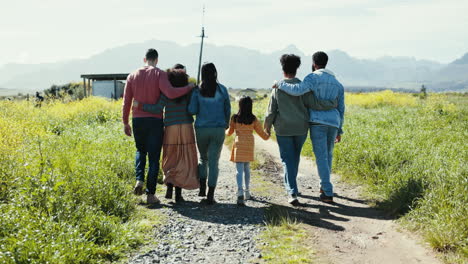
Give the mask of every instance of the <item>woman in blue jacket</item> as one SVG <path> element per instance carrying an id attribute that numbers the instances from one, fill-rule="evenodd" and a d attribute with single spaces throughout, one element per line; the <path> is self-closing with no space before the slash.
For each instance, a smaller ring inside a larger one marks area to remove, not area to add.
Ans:
<path id="1" fill-rule="evenodd" d="M 225 131 L 228 127 L 231 113 L 231 109 L 229 95 L 227 89 L 223 85 L 218 83 L 216 66 L 212 63 L 205 63 L 201 69 L 201 77 L 202 81 L 199 89 L 195 89 L 193 93 L 189 104 L 188 109 L 191 114 L 196 115 L 195 128 L 198 149 L 200 154 L 198 169 L 200 181 L 200 189 L 199 196 L 206 196 L 206 184 L 208 178 L 208 187 L 207 204 L 215 204 L 214 195 L 219 171 L 218 164 L 225 136 Z"/>

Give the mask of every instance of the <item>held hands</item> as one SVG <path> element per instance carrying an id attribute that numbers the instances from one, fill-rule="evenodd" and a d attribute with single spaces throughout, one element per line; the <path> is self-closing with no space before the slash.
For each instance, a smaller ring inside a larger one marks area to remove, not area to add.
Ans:
<path id="1" fill-rule="evenodd" d="M 127 136 L 131 137 L 132 135 L 132 129 L 130 125 L 128 124 L 124 124 L 124 132 Z"/>
<path id="2" fill-rule="evenodd" d="M 337 135 L 335 139 L 335 143 L 337 143 L 341 142 L 341 135 Z"/>

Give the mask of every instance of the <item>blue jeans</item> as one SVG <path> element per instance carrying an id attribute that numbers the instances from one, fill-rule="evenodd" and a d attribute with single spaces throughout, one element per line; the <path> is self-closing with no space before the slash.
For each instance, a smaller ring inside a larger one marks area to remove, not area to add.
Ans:
<path id="1" fill-rule="evenodd" d="M 318 172 L 321 182 L 321 187 L 324 192 L 327 196 L 333 196 L 333 186 L 330 180 L 330 177 L 332 165 L 333 152 L 334 146 L 334 142 L 338 132 L 338 128 L 330 126 L 324 125 L 310 125 L 310 136 L 316 161 Z"/>
<path id="2" fill-rule="evenodd" d="M 225 137 L 225 130 L 222 126 L 221 128 L 195 128 L 197 144 L 200 155 L 198 169 L 200 179 L 208 179 L 208 187 L 216 187 L 219 171 L 218 165 L 224 141 Z"/>
<path id="3" fill-rule="evenodd" d="M 238 192 L 242 192 L 243 190 L 243 177 L 245 180 L 245 189 L 248 190 L 249 190 L 250 180 L 250 162 L 236 162 L 237 174 L 237 180 Z"/>
<path id="4" fill-rule="evenodd" d="M 307 137 L 307 134 L 304 135 L 296 136 L 276 136 L 284 171 L 284 180 L 286 189 L 289 195 L 298 195 L 297 177 L 302 147 Z"/>
<path id="5" fill-rule="evenodd" d="M 141 118 L 133 118 L 132 120 L 133 132 L 137 151 L 136 152 L 135 162 L 136 178 L 139 181 L 145 181 L 145 173 L 146 159 L 148 155 L 149 166 L 146 187 L 146 194 L 155 194 L 159 169 L 159 163 L 164 133 L 163 120 L 159 118 L 147 117 L 143 117 Z"/>

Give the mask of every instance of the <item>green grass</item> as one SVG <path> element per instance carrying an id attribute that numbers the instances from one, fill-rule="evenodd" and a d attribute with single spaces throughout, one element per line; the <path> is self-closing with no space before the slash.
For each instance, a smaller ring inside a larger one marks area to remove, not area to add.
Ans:
<path id="1" fill-rule="evenodd" d="M 402 223 L 412 230 L 420 232 L 437 251 L 459 256 L 449 261 L 461 263 L 468 257 L 468 178 L 468 147 L 463 143 L 468 133 L 468 113 L 467 100 L 454 105 L 446 97 L 431 95 L 433 98 L 422 100 L 414 107 L 402 107 L 387 105 L 371 108 L 349 105 L 342 143 L 337 146 L 335 154 L 334 169 L 349 179 L 366 184 L 378 200 L 378 206 L 397 216 L 402 216 Z"/>
<path id="2" fill-rule="evenodd" d="M 278 205 L 272 205 L 265 209 L 266 228 L 257 238 L 257 243 L 258 247 L 261 251 L 262 257 L 264 263 L 281 264 L 285 263 L 296 264 L 302 264 L 313 263 L 314 253 L 312 249 L 308 246 L 310 237 L 305 226 L 297 221 L 289 215 L 288 211 L 285 207 Z M 268 176 L 260 170 L 264 161 L 260 158 L 258 168 L 252 172 L 252 192 L 256 195 L 268 197 L 272 195 L 284 192 L 281 187 L 265 179 Z"/>
<path id="3" fill-rule="evenodd" d="M 309 237 L 304 227 L 300 224 L 289 217 L 286 210 L 284 210 L 279 206 L 274 205 L 266 209 L 267 224 L 266 229 L 259 237 L 258 243 L 262 253 L 262 257 L 265 263 L 283 264 L 281 263 L 300 264 L 313 263 L 314 252 L 307 246 Z"/>
<path id="4" fill-rule="evenodd" d="M 149 227 L 143 223 L 150 213 L 156 222 L 160 216 L 155 212 L 149 211 L 144 213 L 137 206 L 139 200 L 132 195 L 131 188 L 134 182 L 134 172 L 133 165 L 134 147 L 132 139 L 123 135 L 120 119 L 120 102 L 112 102 L 102 99 L 91 98 L 66 104 L 60 103 L 44 104 L 42 108 L 35 108 L 31 102 L 0 102 L 0 217 L 2 221 L 0 228 L 0 263 L 94 263 L 117 260 L 125 256 L 129 250 L 134 250 L 143 244 Z"/>
<path id="5" fill-rule="evenodd" d="M 443 253 L 446 263 L 464 263 L 468 257 L 468 160 L 468 145 L 464 143 L 468 135 L 468 96 L 456 94 L 443 95 L 431 93 L 427 99 L 420 99 L 409 94 L 401 94 L 389 92 L 364 94 L 347 94 L 347 110 L 345 118 L 343 141 L 336 145 L 334 156 L 334 171 L 340 174 L 346 179 L 367 186 L 367 194 L 377 201 L 377 206 L 400 218 L 402 224 L 411 230 L 421 234 L 434 249 Z M 307 140 L 303 149 L 303 155 L 313 157 L 311 142 Z M 259 108 L 267 106 L 267 99 L 262 102 L 254 102 Z M 262 113 L 264 109 L 257 109 L 256 113 Z"/>
<path id="6" fill-rule="evenodd" d="M 265 209 L 265 220 L 266 228 L 257 238 L 257 243 L 258 247 L 261 251 L 262 257 L 264 263 L 281 263 L 302 264 L 311 263 L 314 257 L 314 253 L 312 249 L 306 245 L 310 244 L 309 240 L 311 239 L 310 235 L 304 225 L 298 222 L 295 218 L 290 216 L 288 212 L 289 208 L 279 205 L 274 204 Z M 252 191 L 254 195 L 266 197 L 270 197 L 284 192 L 283 187 L 270 181 L 265 177 L 269 177 L 267 165 L 269 161 L 267 157 L 260 153 L 256 153 L 256 159 L 252 168 Z"/>

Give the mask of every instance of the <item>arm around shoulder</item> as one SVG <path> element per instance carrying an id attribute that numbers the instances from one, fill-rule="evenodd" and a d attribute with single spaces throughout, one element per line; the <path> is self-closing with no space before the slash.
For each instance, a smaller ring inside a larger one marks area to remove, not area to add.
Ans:
<path id="1" fill-rule="evenodd" d="M 278 89 L 280 89 L 288 94 L 295 96 L 299 96 L 304 94 L 312 90 L 315 85 L 316 81 L 313 73 L 306 76 L 302 82 L 293 84 L 291 83 L 287 83 L 284 81 L 279 82 L 278 85 Z"/>
<path id="2" fill-rule="evenodd" d="M 163 71 L 160 71 L 159 82 L 160 91 L 170 99 L 174 99 L 182 96 L 186 94 L 191 91 L 194 86 L 193 84 L 188 84 L 187 86 L 183 87 L 176 87 L 178 88 L 173 87 L 169 81 L 167 73 Z"/>
<path id="3" fill-rule="evenodd" d="M 199 111 L 199 89 L 195 88 L 191 95 L 190 101 L 188 107 L 188 112 L 193 115 L 197 115 Z"/>
<path id="4" fill-rule="evenodd" d="M 338 99 L 328 100 L 324 100 L 318 99 L 314 92 L 312 91 L 311 91 L 307 93 L 303 96 L 305 106 L 310 109 L 322 111 L 323 110 L 327 110 L 336 109 L 338 105 Z"/>

